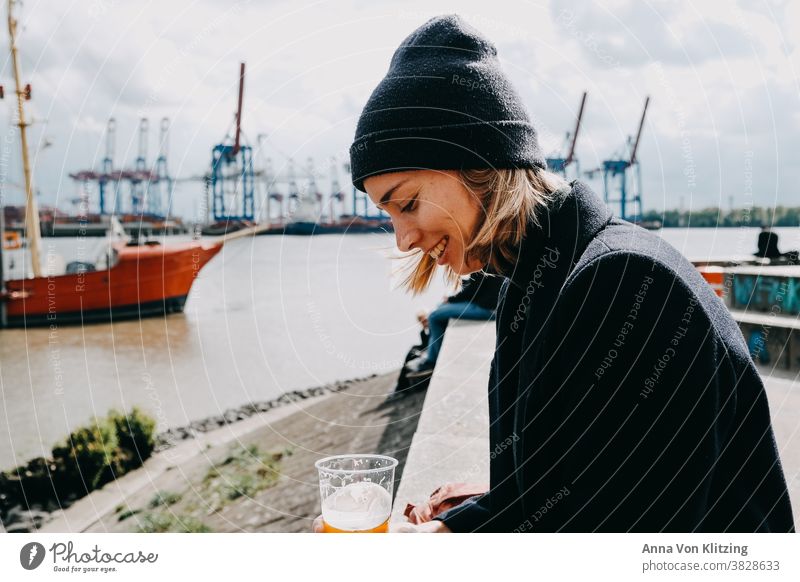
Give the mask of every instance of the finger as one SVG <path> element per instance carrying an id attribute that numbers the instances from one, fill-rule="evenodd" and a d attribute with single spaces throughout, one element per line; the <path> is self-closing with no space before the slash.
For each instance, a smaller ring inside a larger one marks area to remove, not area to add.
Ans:
<path id="1" fill-rule="evenodd" d="M 324 531 L 323 521 L 321 516 L 319 516 L 313 520 L 312 529 L 313 533 L 323 533 Z"/>

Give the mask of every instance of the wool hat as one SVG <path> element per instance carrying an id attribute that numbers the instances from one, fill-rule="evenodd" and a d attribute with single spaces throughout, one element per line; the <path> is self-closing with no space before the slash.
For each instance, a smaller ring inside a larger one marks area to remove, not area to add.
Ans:
<path id="1" fill-rule="evenodd" d="M 479 32 L 457 15 L 446 15 L 433 18 L 409 35 L 395 51 L 386 75 L 372 93 L 359 119 L 354 141 L 350 148 L 351 173 L 354 186 L 364 192 L 363 181 L 370 176 L 390 172 L 417 169 L 546 168 L 546 162 L 538 143 L 537 132 L 530 121 L 521 99 L 500 67 L 495 46 Z"/>

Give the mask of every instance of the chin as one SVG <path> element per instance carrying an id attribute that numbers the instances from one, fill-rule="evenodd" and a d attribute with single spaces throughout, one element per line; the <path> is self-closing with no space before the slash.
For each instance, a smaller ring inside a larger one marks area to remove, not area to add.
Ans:
<path id="1" fill-rule="evenodd" d="M 459 276 L 465 276 L 481 270 L 483 267 L 483 265 L 475 263 L 468 263 L 463 260 L 456 265 L 451 265 L 451 269 Z"/>

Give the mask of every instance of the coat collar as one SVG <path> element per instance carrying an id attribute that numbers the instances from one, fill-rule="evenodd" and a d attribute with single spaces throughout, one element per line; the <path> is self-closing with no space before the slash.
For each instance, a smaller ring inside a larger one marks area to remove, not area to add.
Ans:
<path id="1" fill-rule="evenodd" d="M 562 283 L 566 279 L 588 244 L 610 221 L 611 215 L 602 200 L 586 185 L 580 181 L 576 180 L 570 183 L 570 188 L 557 192 L 553 200 L 544 211 L 540 212 L 539 225 L 529 221 L 525 236 L 520 244 L 515 263 L 505 270 L 505 276 L 516 286 L 523 291 L 530 286 L 532 280 L 544 266 L 554 269 Z M 551 264 L 557 260 L 562 265 L 559 269 Z"/>

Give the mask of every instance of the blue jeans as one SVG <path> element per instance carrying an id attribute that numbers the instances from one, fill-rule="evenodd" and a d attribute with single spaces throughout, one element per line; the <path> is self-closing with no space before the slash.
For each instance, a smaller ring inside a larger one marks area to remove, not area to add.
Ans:
<path id="1" fill-rule="evenodd" d="M 495 315 L 492 311 L 469 302 L 455 303 L 444 302 L 428 315 L 428 321 L 430 336 L 426 359 L 430 363 L 435 364 L 440 351 L 444 335 L 449 319 L 476 320 L 487 320 L 494 319 Z"/>

